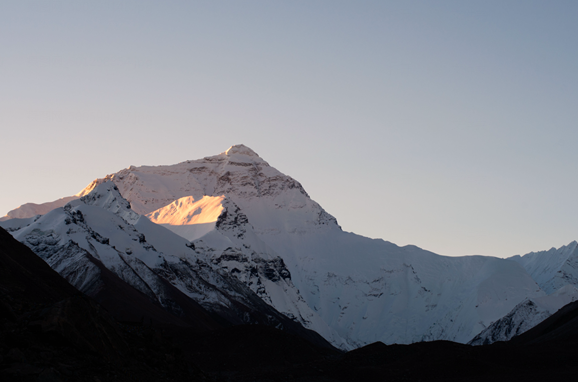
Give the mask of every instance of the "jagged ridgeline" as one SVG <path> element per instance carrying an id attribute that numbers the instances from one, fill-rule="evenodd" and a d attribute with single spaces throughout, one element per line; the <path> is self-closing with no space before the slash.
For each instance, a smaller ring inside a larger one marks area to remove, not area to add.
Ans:
<path id="1" fill-rule="evenodd" d="M 438 340 L 448 340 L 466 343 L 530 299 L 544 307 L 538 313 L 549 316 L 559 304 L 577 298 L 576 278 L 566 277 L 544 285 L 536 282 L 537 273 L 523 262 L 484 256 L 445 257 L 413 246 L 400 247 L 389 242 L 344 232 L 335 219 L 310 197 L 299 182 L 275 169 L 248 147 L 237 145 L 218 155 L 167 166 L 132 166 L 97 180 L 76 195 L 43 205 L 28 204 L 10 212 L 1 224 L 16 238 L 27 245 L 81 291 L 97 288 L 99 273 L 106 269 L 159 304 L 164 309 L 182 316 L 186 310 L 175 296 L 179 293 L 213 314 L 234 323 L 262 323 L 287 328 L 293 324 L 312 330 L 340 349 L 351 349 L 378 341 L 388 344 Z M 557 256 L 556 264 L 568 274 L 577 274 L 565 264 L 576 260 L 576 250 Z M 537 323 L 534 317 L 523 325 L 524 330 Z"/>

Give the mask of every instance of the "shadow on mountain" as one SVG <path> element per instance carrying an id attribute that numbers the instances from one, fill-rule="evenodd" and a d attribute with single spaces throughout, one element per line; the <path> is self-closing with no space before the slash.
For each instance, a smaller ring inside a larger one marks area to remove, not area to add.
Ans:
<path id="1" fill-rule="evenodd" d="M 86 254 L 94 265 L 98 267 L 100 273 L 99 277 L 92 280 L 95 284 L 85 293 L 105 308 L 118 321 L 126 324 L 139 325 L 145 324 L 149 326 L 158 328 L 177 327 L 186 327 L 192 331 L 200 332 L 222 328 L 227 322 L 211 315 L 197 303 L 186 296 L 167 281 L 159 278 L 159 282 L 162 282 L 167 295 L 178 315 L 173 314 L 162 307 L 158 302 L 151 299 L 122 280 L 99 261 L 93 258 L 90 254 Z"/>
<path id="2" fill-rule="evenodd" d="M 512 339 L 511 342 L 518 344 L 539 344 L 549 342 L 559 342 L 562 344 L 578 344 L 578 300 L 565 306 L 538 325 L 524 333 Z"/>
<path id="3" fill-rule="evenodd" d="M 573 380 L 578 372 L 578 301 L 567 305 L 537 326 L 507 342 L 498 342 L 491 345 L 473 346 L 445 341 L 426 342 L 409 345 L 387 345 L 376 343 L 349 352 L 337 362 L 329 374 L 338 380 L 344 381 L 357 379 L 368 381 L 390 380 L 395 381 L 507 381 L 517 380 L 532 381 L 557 380 Z"/>
<path id="4" fill-rule="evenodd" d="M 30 250 L 0 228 L 0 381 L 101 381 L 431 381 L 500 381 L 523 380 L 528 381 L 573 379 L 578 371 L 578 302 L 568 305 L 533 329 L 507 343 L 498 343 L 487 346 L 471 346 L 445 341 L 388 346 L 378 342 L 344 354 L 319 340 L 317 336 L 297 327 L 290 333 L 263 325 L 231 325 L 214 318 L 195 303 L 182 299 L 176 291 L 173 299 L 186 308 L 179 318 L 156 305 L 103 267 L 100 287 L 95 289 L 94 299 L 78 292 Z"/>
<path id="5" fill-rule="evenodd" d="M 80 293 L 27 247 L 17 241 L 0 228 L 0 381 L 100 381 L 221 380 L 225 375 L 238 375 L 237 369 L 249 375 L 260 375 L 264 359 L 265 370 L 279 370 L 279 364 L 284 366 L 320 359 L 326 354 L 340 354 L 317 334 L 284 317 L 283 326 L 295 334 L 262 325 L 248 325 L 234 326 L 221 317 L 214 317 L 167 282 L 167 288 L 172 290 L 170 297 L 179 307 L 179 316 L 172 314 L 124 282 L 102 265 L 97 285 L 90 288 L 91 298 Z"/>
<path id="6" fill-rule="evenodd" d="M 198 368 L 184 361 L 183 354 L 158 327 L 121 324 L 98 303 L 76 290 L 24 245 L 16 241 L 4 230 L 0 229 L 0 381 L 148 381 L 171 380 L 208 380 Z M 119 294 L 128 293 L 120 287 Z"/>

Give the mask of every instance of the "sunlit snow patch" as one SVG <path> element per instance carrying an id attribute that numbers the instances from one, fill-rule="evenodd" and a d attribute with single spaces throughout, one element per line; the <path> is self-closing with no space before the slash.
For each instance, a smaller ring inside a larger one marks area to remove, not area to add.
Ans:
<path id="1" fill-rule="evenodd" d="M 182 237 L 190 241 L 198 239 L 215 229 L 215 225 L 224 208 L 223 203 L 225 196 L 204 196 L 200 199 L 196 199 L 192 196 L 187 196 L 178 199 L 166 206 L 158 209 L 146 215 L 152 222 L 161 225 Z"/>

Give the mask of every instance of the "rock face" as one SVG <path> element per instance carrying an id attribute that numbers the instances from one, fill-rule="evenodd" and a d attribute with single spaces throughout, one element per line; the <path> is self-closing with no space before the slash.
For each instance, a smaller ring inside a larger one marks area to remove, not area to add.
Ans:
<path id="1" fill-rule="evenodd" d="M 317 332 L 337 346 L 347 349 L 378 341 L 386 343 L 408 343 L 443 339 L 465 343 L 527 299 L 535 299 L 547 294 L 532 278 L 523 262 L 481 256 L 445 257 L 411 246 L 401 247 L 382 240 L 375 240 L 342 231 L 335 218 L 309 197 L 299 182 L 275 169 L 245 145 L 237 145 L 218 155 L 168 166 L 132 166 L 95 181 L 79 194 L 83 197 L 37 219 L 35 210 L 28 216 L 3 222 L 18 239 L 28 244 L 58 270 L 61 263 L 48 259 L 49 247 L 56 245 L 62 249 L 71 240 L 121 278 L 168 309 L 173 309 L 171 299 L 164 295 L 161 278 L 209 310 L 223 314 L 239 304 L 257 309 L 246 291 L 269 307 Z M 70 272 L 67 278 L 74 280 L 82 272 L 78 269 Z M 58 230 L 49 228 L 61 220 Z M 88 278 L 79 276 L 76 285 Z M 240 318 L 238 310 L 229 314 Z M 82 269 L 88 273 L 90 267 L 85 264 Z M 67 218 L 72 226 L 65 229 Z"/>

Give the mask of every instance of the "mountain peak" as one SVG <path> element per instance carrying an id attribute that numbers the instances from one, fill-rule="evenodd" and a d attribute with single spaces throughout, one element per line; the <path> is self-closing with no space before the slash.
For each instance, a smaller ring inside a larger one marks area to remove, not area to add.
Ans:
<path id="1" fill-rule="evenodd" d="M 105 181 L 94 186 L 92 190 L 86 195 L 81 197 L 79 201 L 73 201 L 69 203 L 72 206 L 79 203 L 83 203 L 89 205 L 95 205 L 111 212 L 119 216 L 131 224 L 136 223 L 141 216 L 132 210 L 130 203 L 125 199 L 122 196 L 116 185 L 111 181 Z"/>
<path id="2" fill-rule="evenodd" d="M 259 155 L 250 148 L 242 144 L 237 144 L 239 145 L 234 145 L 225 151 L 225 155 L 229 156 L 236 155 L 244 155 L 254 157 L 259 157 Z"/>

